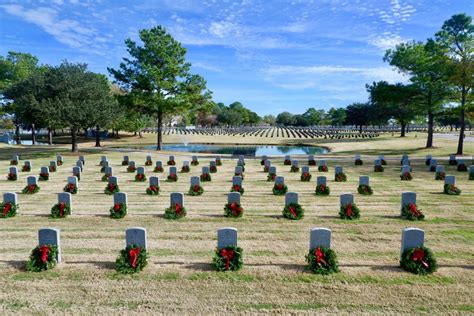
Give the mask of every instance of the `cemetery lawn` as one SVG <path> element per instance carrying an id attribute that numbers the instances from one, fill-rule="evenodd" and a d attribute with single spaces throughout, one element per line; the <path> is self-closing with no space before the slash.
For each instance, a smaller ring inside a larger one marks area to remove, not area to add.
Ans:
<path id="1" fill-rule="evenodd" d="M 296 222 L 285 220 L 281 216 L 285 197 L 272 195 L 272 183 L 267 181 L 259 159 L 246 159 L 243 202 L 244 217 L 234 220 L 222 217 L 236 161 L 225 158 L 210 182 L 202 183 L 205 191 L 202 196 L 185 196 L 186 218 L 178 221 L 165 220 L 163 216 L 171 192 L 188 192 L 190 176 L 200 175 L 201 167 L 208 164 L 210 159 L 200 154 L 200 165 L 185 174 L 178 173 L 179 181 L 171 184 L 165 181 L 167 173 L 157 173 L 161 180 L 161 195 L 149 196 L 144 193 L 148 183 L 133 182 L 134 175 L 121 166 L 123 152 L 99 152 L 89 148 L 85 149 L 86 164 L 77 195 L 73 196 L 72 215 L 65 219 L 52 220 L 48 216 L 77 159 L 77 155 L 68 154 L 66 147 L 21 149 L 0 144 L 1 163 L 0 192 L 18 192 L 20 206 L 17 217 L 0 220 L 0 314 L 30 314 L 73 313 L 77 314 L 110 313 L 152 314 L 160 313 L 254 313 L 258 312 L 385 313 L 474 313 L 472 286 L 474 279 L 474 181 L 468 181 L 468 176 L 447 165 L 447 154 L 455 151 L 455 141 L 434 140 L 438 148 L 424 151 L 425 134 L 410 133 L 406 140 L 387 135 L 371 140 L 324 143 L 335 151 L 328 156 L 338 156 L 338 164 L 343 165 L 349 181 L 342 183 L 333 182 L 335 161 L 328 160 L 329 173 L 318 173 L 316 167 L 311 168 L 313 179 L 309 182 L 300 182 L 300 173 L 290 173 L 282 158 L 272 159 L 279 175 L 283 175 L 290 191 L 298 192 L 301 206 L 305 209 L 305 218 Z M 417 227 L 425 230 L 425 245 L 433 250 L 438 260 L 439 270 L 431 276 L 420 276 L 409 274 L 398 267 L 402 227 Z M 332 248 L 337 252 L 341 273 L 320 277 L 307 271 L 305 257 L 309 243 L 309 230 L 313 227 L 326 227 L 332 229 Z M 148 235 L 149 264 L 141 273 L 134 275 L 120 275 L 115 272 L 114 264 L 119 252 L 125 245 L 125 229 L 134 226 L 146 227 Z M 37 243 L 37 230 L 43 227 L 61 228 L 62 263 L 52 270 L 40 273 L 25 272 L 24 267 L 30 253 Z M 227 225 L 238 228 L 238 245 L 244 249 L 244 267 L 240 272 L 215 273 L 211 264 L 216 244 L 216 230 Z M 108 217 L 113 198 L 103 193 L 106 183 L 101 181 L 99 161 L 102 154 L 107 154 L 122 191 L 128 193 L 128 216 L 118 221 Z M 463 191 L 460 196 L 442 195 L 443 182 L 435 180 L 424 164 L 424 154 L 433 153 L 439 164 L 445 165 L 448 174 L 456 175 L 458 185 Z M 48 165 L 56 153 L 63 153 L 65 164 L 52 173 L 48 182 L 39 182 L 40 192 L 32 195 L 20 194 L 28 175 L 38 175 L 40 167 Z M 425 222 L 411 222 L 398 218 L 402 191 L 417 192 L 417 203 L 426 216 Z M 338 218 L 339 196 L 343 192 L 352 192 L 361 211 L 361 220 L 345 221 Z M 16 153 L 22 154 L 20 167 L 25 159 L 31 158 L 33 165 L 32 172 L 19 172 L 18 182 L 8 182 L 6 178 L 10 156 Z M 400 181 L 399 155 L 409 153 L 414 171 L 412 181 Z M 327 175 L 332 195 L 325 197 L 313 195 L 317 175 Z M 373 173 L 373 158 L 380 153 L 399 156 L 390 159 L 384 173 Z M 357 193 L 358 175 L 369 175 L 374 196 L 362 196 Z M 152 141 L 156 135 L 146 135 L 144 139 L 125 138 L 113 144 Z M 144 165 L 146 152 L 126 153 L 140 166 Z M 374 157 L 364 157 L 364 166 L 353 166 L 354 153 L 370 154 Z M 190 160 L 191 155 L 176 154 L 177 166 L 179 171 L 183 160 Z M 167 161 L 167 155 L 151 152 L 154 160 Z M 466 153 L 474 153 L 473 143 L 465 143 Z M 145 167 L 147 176 L 155 175 L 150 167 Z M 167 136 L 166 141 L 178 141 Z"/>

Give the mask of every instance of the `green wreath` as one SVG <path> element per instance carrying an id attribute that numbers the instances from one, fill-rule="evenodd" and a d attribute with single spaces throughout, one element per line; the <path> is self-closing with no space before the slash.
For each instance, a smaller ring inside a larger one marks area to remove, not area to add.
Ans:
<path id="1" fill-rule="evenodd" d="M 189 190 L 188 193 L 189 195 L 194 196 L 198 196 L 203 194 L 204 190 L 202 186 L 198 185 L 191 185 Z"/>
<path id="2" fill-rule="evenodd" d="M 356 204 L 352 203 L 348 203 L 348 204 L 341 206 L 339 214 L 341 219 L 350 219 L 348 220 L 359 219 L 360 217 L 360 211 Z"/>
<path id="3" fill-rule="evenodd" d="M 300 180 L 304 182 L 308 182 L 310 181 L 312 177 L 311 173 L 307 172 L 303 172 L 305 173 L 302 173 L 300 179 L 302 179 Z"/>
<path id="4" fill-rule="evenodd" d="M 401 175 L 400 176 L 401 180 L 404 181 L 411 181 L 413 178 L 411 172 L 405 172 Z"/>
<path id="5" fill-rule="evenodd" d="M 288 189 L 287 185 L 285 184 L 275 184 L 272 190 L 274 195 L 285 195 L 287 193 Z"/>
<path id="6" fill-rule="evenodd" d="M 245 191 L 243 187 L 240 185 L 233 185 L 231 188 L 230 192 L 238 192 L 242 195 L 243 195 Z"/>
<path id="7" fill-rule="evenodd" d="M 426 247 L 422 246 L 420 247 L 410 248 L 405 250 L 402 255 L 400 261 L 400 266 L 405 270 L 412 273 L 416 274 L 425 275 L 433 273 L 437 270 L 437 262 L 431 250 Z"/>
<path id="8" fill-rule="evenodd" d="M 22 172 L 30 172 L 31 171 L 31 167 L 26 165 L 25 164 L 22 168 Z"/>
<path id="9" fill-rule="evenodd" d="M 42 245 L 34 248 L 31 253 L 29 260 L 26 264 L 26 270 L 33 272 L 39 272 L 51 269 L 55 267 L 57 263 L 56 259 L 58 252 L 58 247 L 55 245 Z"/>
<path id="10" fill-rule="evenodd" d="M 318 166 L 318 171 L 321 172 L 328 172 L 328 167 L 325 165 L 321 166 Z"/>
<path id="11" fill-rule="evenodd" d="M 149 166 L 153 165 L 153 161 L 151 160 L 146 160 L 144 164 L 145 166 Z"/>
<path id="12" fill-rule="evenodd" d="M 104 193 L 108 195 L 112 195 L 118 192 L 120 192 L 120 190 L 119 186 L 111 183 L 110 183 L 105 187 L 104 192 Z"/>
<path id="13" fill-rule="evenodd" d="M 216 250 L 215 255 L 213 259 L 213 265 L 217 271 L 235 271 L 240 270 L 243 266 L 243 249 L 239 247 L 235 246 L 230 246 L 225 248 L 219 249 Z"/>
<path id="14" fill-rule="evenodd" d="M 66 204 L 62 202 L 54 205 L 51 210 L 51 218 L 64 218 L 71 214 L 71 208 Z"/>
<path id="15" fill-rule="evenodd" d="M 67 192 L 72 194 L 76 194 L 78 190 L 76 185 L 71 183 L 69 183 L 63 188 L 63 192 Z"/>
<path id="16" fill-rule="evenodd" d="M 14 204 L 11 202 L 3 202 L 1 203 L 0 204 L 0 218 L 3 218 L 14 217 L 19 206 L 19 205 Z"/>
<path id="17" fill-rule="evenodd" d="M 457 187 L 454 185 L 448 184 L 444 184 L 444 193 L 448 195 L 460 195 L 462 191 Z"/>
<path id="18" fill-rule="evenodd" d="M 174 160 L 169 160 L 168 162 L 167 160 L 167 165 L 175 166 L 174 165 L 176 164 Z"/>
<path id="19" fill-rule="evenodd" d="M 345 182 L 347 181 L 347 177 L 345 173 L 342 172 L 340 173 L 335 174 L 335 181 L 338 182 Z"/>
<path id="20" fill-rule="evenodd" d="M 358 193 L 362 195 L 372 195 L 373 193 L 373 189 L 368 185 L 359 185 L 358 188 Z"/>
<path id="21" fill-rule="evenodd" d="M 40 173 L 39 176 L 38 180 L 41 181 L 48 181 L 49 179 L 49 173 Z"/>
<path id="22" fill-rule="evenodd" d="M 474 180 L 474 172 L 470 173 L 469 174 L 469 180 Z"/>
<path id="23" fill-rule="evenodd" d="M 207 182 L 211 181 L 211 175 L 207 173 L 202 174 L 200 176 L 200 180 L 203 182 Z"/>
<path id="24" fill-rule="evenodd" d="M 417 208 L 417 205 L 413 203 L 409 203 L 409 204 L 404 205 L 402 209 L 402 217 L 412 221 L 419 220 L 423 220 L 425 216 L 424 215 L 421 211 L 421 210 Z"/>
<path id="25" fill-rule="evenodd" d="M 40 191 L 40 187 L 38 185 L 34 184 L 30 185 L 28 185 L 23 188 L 22 191 L 23 194 L 34 194 Z"/>
<path id="26" fill-rule="evenodd" d="M 468 170 L 465 164 L 459 164 L 457 167 L 457 171 L 462 172 L 467 172 Z"/>
<path id="27" fill-rule="evenodd" d="M 159 166 L 157 166 L 154 168 L 154 172 L 163 172 L 163 168 Z"/>
<path id="28" fill-rule="evenodd" d="M 284 165 L 291 165 L 291 160 L 286 159 L 285 161 L 284 159 Z"/>
<path id="29" fill-rule="evenodd" d="M 238 218 L 242 217 L 244 209 L 242 208 L 240 203 L 234 202 L 230 203 L 228 203 L 224 206 L 225 216 L 228 217 L 234 218 Z"/>
<path id="30" fill-rule="evenodd" d="M 360 159 L 356 159 L 355 161 L 355 165 L 358 166 L 363 165 L 363 161 Z"/>
<path id="31" fill-rule="evenodd" d="M 167 177 L 168 182 L 174 182 L 178 181 L 178 177 L 177 174 L 169 174 Z"/>
<path id="32" fill-rule="evenodd" d="M 125 203 L 117 203 L 115 204 L 110 209 L 110 217 L 115 219 L 119 219 L 124 218 L 127 214 L 127 207 Z"/>
<path id="33" fill-rule="evenodd" d="M 180 219 L 186 216 L 186 209 L 182 206 L 176 203 L 174 207 L 170 207 L 165 210 L 164 218 L 167 219 Z"/>
<path id="34" fill-rule="evenodd" d="M 216 173 L 217 171 L 217 167 L 215 166 L 210 166 L 210 173 Z"/>
<path id="35" fill-rule="evenodd" d="M 315 193 L 316 191 L 316 195 L 330 195 L 330 187 L 326 185 L 322 184 L 318 185 L 316 187 Z"/>
<path id="36" fill-rule="evenodd" d="M 136 171 L 136 167 L 134 166 L 129 165 L 127 168 L 127 172 L 132 173 L 134 173 Z"/>
<path id="37" fill-rule="evenodd" d="M 306 259 L 308 263 L 308 268 L 313 272 L 317 274 L 327 275 L 328 274 L 339 272 L 338 263 L 336 253 L 332 249 L 324 247 L 317 247 L 314 249 L 310 250 L 306 256 Z"/>
<path id="38" fill-rule="evenodd" d="M 301 206 L 301 205 L 296 203 L 292 203 L 290 204 L 285 206 L 285 208 L 283 210 L 283 217 L 293 220 L 298 220 L 304 217 L 304 210 Z"/>
<path id="39" fill-rule="evenodd" d="M 129 162 L 128 160 L 123 160 L 121 164 L 123 166 L 128 166 Z"/>
<path id="40" fill-rule="evenodd" d="M 446 174 L 443 172 L 436 172 L 435 179 L 436 180 L 445 180 L 445 178 Z"/>
<path id="41" fill-rule="evenodd" d="M 10 181 L 16 181 L 17 179 L 17 174 L 10 172 L 9 172 L 7 176 L 7 180 Z"/>
<path id="42" fill-rule="evenodd" d="M 14 166 L 18 165 L 18 161 L 16 160 L 10 160 L 10 165 L 14 165 Z"/>
<path id="43" fill-rule="evenodd" d="M 190 172 L 190 170 L 189 166 L 183 166 L 181 169 L 181 173 L 186 173 Z"/>
<path id="44" fill-rule="evenodd" d="M 222 166 L 222 161 L 220 160 L 216 160 L 216 165 L 218 166 Z"/>
<path id="45" fill-rule="evenodd" d="M 268 174 L 267 176 L 267 180 L 268 182 L 273 181 L 275 181 L 276 175 L 277 174 Z"/>
<path id="46" fill-rule="evenodd" d="M 290 169 L 290 172 L 299 172 L 300 168 L 299 170 L 299 167 L 295 166 L 292 165 Z"/>
<path id="47" fill-rule="evenodd" d="M 196 160 L 197 161 L 193 161 L 195 160 L 191 161 L 191 165 L 196 166 L 200 165 L 198 164 L 200 163 Z"/>
<path id="48" fill-rule="evenodd" d="M 387 165 L 387 163 L 385 159 L 381 159 L 381 165 Z"/>
<path id="49" fill-rule="evenodd" d="M 153 185 L 149 186 L 146 190 L 146 194 L 149 195 L 159 195 L 160 189 L 160 187 L 158 186 L 154 186 Z"/>
<path id="50" fill-rule="evenodd" d="M 110 176 L 111 175 L 104 174 L 101 179 L 102 182 L 107 182 Z"/>
<path id="51" fill-rule="evenodd" d="M 140 174 L 136 174 L 135 177 L 135 181 L 138 182 L 142 182 L 146 181 L 146 175 L 144 174 L 138 173 Z"/>
<path id="52" fill-rule="evenodd" d="M 384 168 L 381 164 L 380 166 L 374 166 L 374 172 L 384 172 Z"/>
<path id="53" fill-rule="evenodd" d="M 146 266 L 148 262 L 148 258 L 147 251 L 137 245 L 132 244 L 126 247 L 125 249 L 121 250 L 119 255 L 116 261 L 116 271 L 123 274 L 132 274 L 141 271 Z"/>

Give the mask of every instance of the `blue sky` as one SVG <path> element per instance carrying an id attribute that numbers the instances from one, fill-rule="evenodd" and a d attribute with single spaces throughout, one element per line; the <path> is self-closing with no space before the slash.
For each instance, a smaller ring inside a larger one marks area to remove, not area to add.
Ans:
<path id="1" fill-rule="evenodd" d="M 138 30 L 161 24 L 188 49 L 187 59 L 193 64 L 192 71 L 204 75 L 215 101 L 227 104 L 238 101 L 260 114 L 276 114 L 285 110 L 295 113 L 302 113 L 309 107 L 328 109 L 368 100 L 364 84 L 379 80 L 394 82 L 407 80 L 382 61 L 385 50 L 403 41 L 425 39 L 432 36 L 451 15 L 462 12 L 474 15 L 474 0 L 320 0 L 291 1 L 253 0 L 146 0 L 142 1 L 108 0 L 52 0 L 46 1 L 0 0 L 0 54 L 5 55 L 9 50 L 27 52 L 37 55 L 42 63 L 56 65 L 64 59 L 75 62 L 86 62 L 93 71 L 107 73 L 106 67 L 117 67 L 122 57 L 126 55 L 124 39 L 129 37 L 138 41 Z"/>

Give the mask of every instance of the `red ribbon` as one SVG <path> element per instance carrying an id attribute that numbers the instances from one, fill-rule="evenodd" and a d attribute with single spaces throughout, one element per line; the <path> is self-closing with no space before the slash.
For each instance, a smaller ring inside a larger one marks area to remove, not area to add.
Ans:
<path id="1" fill-rule="evenodd" d="M 277 184 L 279 185 L 276 185 L 277 190 L 283 190 L 283 185 L 281 184 Z"/>
<path id="2" fill-rule="evenodd" d="M 2 215 L 5 216 L 10 212 L 11 208 L 11 203 L 9 202 L 5 204 Z"/>
<path id="3" fill-rule="evenodd" d="M 110 192 L 113 192 L 115 190 L 116 186 L 113 184 L 108 184 L 108 188 Z"/>
<path id="4" fill-rule="evenodd" d="M 234 185 L 233 189 L 235 190 L 233 191 L 240 191 L 240 186 L 238 185 Z"/>
<path id="5" fill-rule="evenodd" d="M 322 264 L 327 265 L 325 258 L 325 256 L 323 252 L 321 251 L 320 247 L 319 247 L 315 249 L 316 262 L 319 263 L 324 263 Z"/>
<path id="6" fill-rule="evenodd" d="M 37 185 L 31 184 L 33 185 L 29 185 L 27 189 L 29 193 L 33 192 L 36 186 Z"/>
<path id="7" fill-rule="evenodd" d="M 422 264 L 425 268 L 429 268 L 429 267 L 428 263 L 424 261 L 425 257 L 425 253 L 423 249 L 419 248 L 416 248 L 413 253 L 412 258 L 413 261 L 417 262 L 417 261 L 422 263 Z"/>
<path id="8" fill-rule="evenodd" d="M 158 192 L 158 188 L 155 186 L 151 185 L 149 188 L 150 190 L 154 192 Z"/>
<path id="9" fill-rule="evenodd" d="M 410 203 L 409 205 L 409 209 L 412 214 L 416 217 L 419 217 L 421 215 L 419 211 L 418 212 L 416 204 Z"/>
<path id="10" fill-rule="evenodd" d="M 116 203 L 115 205 L 114 203 L 114 210 L 115 212 L 119 212 L 121 208 L 121 204 L 120 203 Z"/>
<path id="11" fill-rule="evenodd" d="M 130 249 L 129 253 L 130 261 L 130 265 L 134 268 L 136 268 L 137 259 L 139 254 L 140 254 L 140 247 L 138 247 L 134 249 Z"/>
<path id="12" fill-rule="evenodd" d="M 236 202 L 232 202 L 229 207 L 235 217 L 237 217 L 241 211 L 241 209 L 237 203 Z"/>
<path id="13" fill-rule="evenodd" d="M 297 216 L 296 208 L 293 206 L 289 206 L 289 210 L 290 212 L 293 216 L 294 217 L 296 218 Z"/>
<path id="14" fill-rule="evenodd" d="M 222 257 L 226 259 L 226 265 L 225 269 L 228 270 L 230 265 L 230 261 L 233 260 L 234 256 L 234 250 L 230 249 L 228 250 L 224 248 L 220 251 L 221 258 Z"/>
<path id="15" fill-rule="evenodd" d="M 347 217 L 351 217 L 352 215 L 352 204 L 350 203 L 346 205 L 346 213 Z"/>
<path id="16" fill-rule="evenodd" d="M 46 263 L 48 258 L 48 254 L 50 250 L 50 248 L 48 246 L 42 245 L 39 250 L 39 251 L 41 255 L 41 259 L 43 263 Z"/>
<path id="17" fill-rule="evenodd" d="M 322 184 L 321 186 L 320 184 L 320 188 L 321 192 L 325 192 L 326 186 Z"/>
<path id="18" fill-rule="evenodd" d="M 175 210 L 176 214 L 177 214 L 179 215 L 182 211 L 182 206 L 178 203 L 176 203 L 175 206 Z"/>
<path id="19" fill-rule="evenodd" d="M 195 193 L 196 192 L 199 192 L 200 188 L 200 186 L 198 185 L 194 185 L 193 189 Z"/>
<path id="20" fill-rule="evenodd" d="M 65 206 L 66 206 L 64 202 L 60 202 L 62 203 L 59 203 L 59 207 L 60 217 L 63 217 L 64 213 Z"/>

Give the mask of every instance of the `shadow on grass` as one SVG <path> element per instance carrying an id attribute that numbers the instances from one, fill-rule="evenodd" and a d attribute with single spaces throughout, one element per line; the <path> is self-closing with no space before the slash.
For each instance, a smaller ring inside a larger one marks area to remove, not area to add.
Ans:
<path id="1" fill-rule="evenodd" d="M 115 270 L 115 262 L 101 261 L 69 261 L 69 260 L 64 263 L 65 264 L 67 265 L 70 264 L 87 265 L 92 264 L 97 268 L 101 269 L 114 270 Z"/>
<path id="2" fill-rule="evenodd" d="M 215 271 L 215 269 L 212 263 L 208 262 L 202 262 L 200 263 L 195 263 L 187 264 L 186 267 L 187 268 L 191 270 L 200 271 Z M 163 264 L 163 263 L 161 263 L 159 264 Z"/>
<path id="3" fill-rule="evenodd" d="M 0 260 L 0 262 L 7 264 L 9 266 L 22 272 L 26 272 L 26 261 L 24 260 Z"/>
<path id="4" fill-rule="evenodd" d="M 270 263 L 266 263 L 248 264 L 246 262 L 245 266 L 260 267 L 267 267 L 265 266 L 272 267 L 278 267 L 284 270 L 290 271 L 303 272 L 307 272 L 311 273 L 312 272 L 307 269 L 307 265 L 295 264 L 286 264 Z"/>

